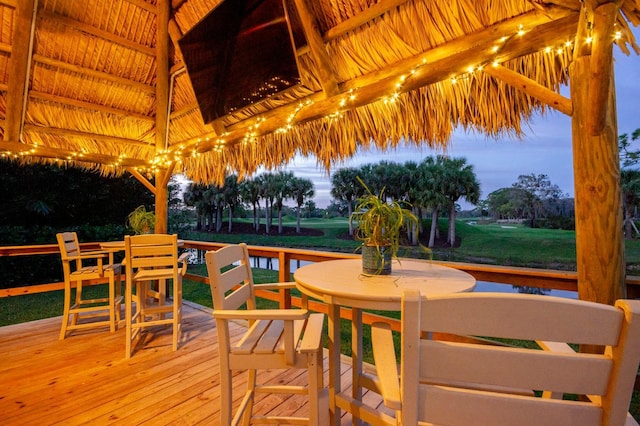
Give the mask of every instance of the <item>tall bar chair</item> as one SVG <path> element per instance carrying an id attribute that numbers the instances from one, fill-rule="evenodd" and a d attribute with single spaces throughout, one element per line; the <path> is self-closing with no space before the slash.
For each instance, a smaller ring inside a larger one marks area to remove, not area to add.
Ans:
<path id="1" fill-rule="evenodd" d="M 61 329 L 59 339 L 64 340 L 68 331 L 108 326 L 111 332 L 116 331 L 120 317 L 120 311 L 122 299 L 120 288 L 121 284 L 121 264 L 104 264 L 103 259 L 110 254 L 105 251 L 81 251 L 76 232 L 63 232 L 56 235 L 60 251 L 65 283 L 64 304 Z M 85 299 L 83 293 L 83 284 L 91 280 L 100 280 L 107 277 L 108 293 L 107 297 Z M 76 288 L 74 303 L 71 303 L 73 282 Z"/>
<path id="2" fill-rule="evenodd" d="M 256 309 L 255 290 L 276 290 L 295 287 L 295 283 L 254 284 L 249 260 L 248 247 L 244 244 L 226 246 L 216 251 L 210 251 L 205 254 L 211 287 L 218 340 L 220 359 L 219 366 L 221 389 L 220 395 L 221 413 L 220 424 L 227 425 L 258 423 L 328 425 L 328 392 L 323 383 L 322 331 L 324 314 L 309 312 L 305 309 Z M 308 418 L 265 415 L 261 416 L 253 412 L 254 399 L 257 393 L 285 393 L 307 395 L 309 403 L 309 413 Z M 258 383 L 258 371 L 267 369 L 307 369 L 308 384 L 300 386 L 288 386 L 277 383 Z M 233 384 L 234 370 L 247 370 L 247 388 L 236 414 L 232 420 Z M 245 320 L 248 324 L 248 330 L 238 342 L 232 342 L 230 323 Z"/>
<path id="3" fill-rule="evenodd" d="M 189 253 L 184 253 L 178 257 L 177 235 L 157 234 L 145 234 L 147 235 L 125 236 L 125 256 L 126 280 L 125 303 L 126 341 L 126 359 L 131 358 L 134 340 L 139 339 L 146 328 L 164 325 L 171 325 L 173 329 L 173 336 L 172 340 L 173 350 L 177 350 L 181 332 L 182 304 L 182 277 L 186 272 Z M 172 301 L 165 300 L 164 293 L 169 279 L 172 283 Z M 157 294 L 152 288 L 153 282 L 157 283 Z M 135 285 L 135 295 L 133 291 Z"/>

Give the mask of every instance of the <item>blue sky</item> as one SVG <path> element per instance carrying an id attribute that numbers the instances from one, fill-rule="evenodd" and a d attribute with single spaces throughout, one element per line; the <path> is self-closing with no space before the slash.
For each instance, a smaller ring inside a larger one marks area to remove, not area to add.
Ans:
<path id="1" fill-rule="evenodd" d="M 571 138 L 571 119 L 561 113 L 552 110 L 545 115 L 534 117 L 524 129 L 525 135 L 522 139 L 489 139 L 482 135 L 456 131 L 452 137 L 446 153 L 451 156 L 467 158 L 467 164 L 472 164 L 481 186 L 481 199 L 499 188 L 511 186 L 521 174 L 547 174 L 552 183 L 558 185 L 564 193 L 573 196 L 573 170 Z M 629 133 L 640 127 L 640 58 L 633 53 L 629 56 L 624 55 L 618 48 L 614 46 L 616 88 L 618 120 L 618 134 Z M 296 176 L 310 179 L 314 182 L 316 193 L 314 200 L 319 207 L 326 207 L 330 201 L 330 178 L 322 166 L 317 165 L 315 158 L 306 158 L 298 157 L 288 164 L 286 169 L 294 172 Z M 418 162 L 423 158 L 444 152 L 430 149 L 426 148 L 405 148 L 384 152 L 360 152 L 352 159 L 345 162 L 344 166 L 357 166 L 368 163 L 375 163 L 384 160 L 402 163 L 409 160 Z M 636 28 L 634 32 L 636 39 L 640 42 L 640 30 Z M 463 209 L 473 208 L 469 204 L 461 203 Z"/>

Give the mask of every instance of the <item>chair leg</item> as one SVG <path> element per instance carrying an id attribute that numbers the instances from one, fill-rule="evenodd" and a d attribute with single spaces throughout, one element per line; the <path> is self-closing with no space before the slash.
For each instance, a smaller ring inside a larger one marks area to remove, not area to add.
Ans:
<path id="1" fill-rule="evenodd" d="M 131 356 L 132 320 L 132 286 L 131 282 L 127 278 L 125 293 L 125 317 L 126 339 L 126 343 L 125 358 L 129 359 Z"/>
<path id="2" fill-rule="evenodd" d="M 107 272 L 108 277 L 109 293 L 109 316 L 110 332 L 115 332 L 117 327 L 116 316 L 115 308 L 116 310 L 115 295 L 115 274 L 113 270 Z"/>
<path id="3" fill-rule="evenodd" d="M 69 281 L 65 281 L 64 300 L 63 312 L 62 321 L 61 332 L 60 330 L 59 340 L 65 340 L 66 334 L 69 318 L 69 313 L 71 301 L 71 286 Z"/>
<path id="4" fill-rule="evenodd" d="M 178 344 L 181 336 L 182 326 L 182 281 L 179 279 L 173 281 L 173 349 L 175 352 L 178 348 Z"/>
<path id="5" fill-rule="evenodd" d="M 220 370 L 220 417 L 221 425 L 227 425 L 231 424 L 232 416 L 232 375 L 230 370 L 221 365 Z"/>
<path id="6" fill-rule="evenodd" d="M 120 323 L 122 319 L 121 313 L 122 301 L 122 276 L 121 269 L 119 266 L 116 273 L 115 284 L 115 294 L 116 302 L 114 307 L 116 314 L 116 322 L 117 326 L 116 328 L 120 326 Z"/>
<path id="7" fill-rule="evenodd" d="M 82 305 L 82 282 L 83 281 L 79 280 L 75 282 L 77 283 L 76 284 L 75 303 L 74 308 L 80 308 Z M 79 313 L 76 311 L 77 312 L 73 312 L 72 316 L 71 325 L 73 326 L 77 325 L 77 322 L 79 317 Z"/>
<path id="8" fill-rule="evenodd" d="M 247 384 L 247 392 L 250 392 L 251 396 L 248 402 L 244 413 L 243 420 L 243 424 L 247 425 L 251 423 L 251 420 L 255 398 L 255 393 L 257 378 L 257 370 L 253 369 L 248 370 Z"/>
<path id="9" fill-rule="evenodd" d="M 320 351 L 308 354 L 308 361 L 307 365 L 308 373 L 309 424 L 315 426 L 319 426 L 327 423 L 320 423 L 321 419 L 320 395 L 323 387 L 322 355 Z"/>

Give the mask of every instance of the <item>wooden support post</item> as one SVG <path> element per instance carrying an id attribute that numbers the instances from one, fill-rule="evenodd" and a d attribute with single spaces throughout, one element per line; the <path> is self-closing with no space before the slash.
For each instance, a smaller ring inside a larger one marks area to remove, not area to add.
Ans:
<path id="1" fill-rule="evenodd" d="M 166 171 L 157 171 L 155 177 L 156 186 L 155 201 L 155 214 L 156 218 L 155 229 L 155 233 L 164 234 L 168 232 L 168 187 L 165 185 L 159 185 L 158 182 L 164 182 Z"/>
<path id="2" fill-rule="evenodd" d="M 569 69 L 571 85 L 571 96 L 574 108 L 572 119 L 573 158 L 574 164 L 578 293 L 580 299 L 609 304 L 613 304 L 616 299 L 625 297 L 625 270 L 622 203 L 615 103 L 615 87 L 612 70 L 597 69 L 600 67 L 613 67 L 611 59 L 606 63 L 594 58 L 587 50 L 577 45 L 577 54 Z M 593 74 L 608 76 L 609 80 L 606 84 L 590 85 Z M 592 30 L 601 37 L 612 29 L 592 26 Z M 586 27 L 589 19 L 581 19 L 580 25 Z M 594 99 L 605 99 L 595 103 Z M 581 43 L 582 39 L 578 38 L 576 43 Z M 607 93 L 597 93 L 604 89 Z M 600 132 L 594 132 L 599 127 Z M 588 16 L 588 12 L 581 15 Z"/>
<path id="3" fill-rule="evenodd" d="M 22 131 L 22 125 L 28 88 L 30 59 L 35 28 L 35 9 L 37 5 L 37 0 L 22 0 L 18 2 L 12 37 L 13 41 L 13 47 L 8 67 L 8 89 L 6 99 L 6 104 L 4 140 L 19 142 Z"/>
<path id="4" fill-rule="evenodd" d="M 168 122 L 170 102 L 169 98 L 170 86 L 169 59 L 169 42 L 170 0 L 160 0 L 158 3 L 156 55 L 157 61 L 156 96 L 156 127 L 155 131 L 156 147 L 156 153 L 160 153 L 167 147 L 168 129 Z M 168 191 L 167 184 L 170 177 L 166 175 L 172 172 L 173 168 L 169 170 L 157 171 L 155 175 L 156 192 L 155 197 L 155 212 L 156 218 L 155 233 L 167 233 L 168 227 Z"/>

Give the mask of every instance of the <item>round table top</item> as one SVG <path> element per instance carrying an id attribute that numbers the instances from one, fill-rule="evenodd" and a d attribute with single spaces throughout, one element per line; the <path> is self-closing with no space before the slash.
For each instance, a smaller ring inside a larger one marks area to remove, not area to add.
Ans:
<path id="1" fill-rule="evenodd" d="M 473 291 L 477 280 L 468 273 L 452 268 L 435 264 L 429 261 L 404 259 L 392 261 L 392 275 L 370 275 L 362 273 L 362 259 L 357 259 L 344 259 L 320 262 L 303 266 L 295 271 L 294 276 L 298 290 L 310 296 L 317 298 L 329 304 L 337 304 L 368 309 L 399 310 L 402 290 L 409 288 L 419 289 L 424 296 Z"/>

